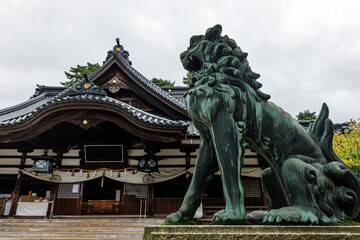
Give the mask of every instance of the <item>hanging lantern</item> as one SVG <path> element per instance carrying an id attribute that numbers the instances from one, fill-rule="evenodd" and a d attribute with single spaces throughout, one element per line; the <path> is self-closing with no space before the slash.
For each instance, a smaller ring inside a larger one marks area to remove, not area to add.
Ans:
<path id="1" fill-rule="evenodd" d="M 56 159 L 47 155 L 48 151 L 49 150 L 44 150 L 44 154 L 42 156 L 36 157 L 31 157 L 31 158 L 34 162 L 32 167 L 31 172 L 40 173 L 53 173 L 53 165 L 56 161 Z"/>
<path id="2" fill-rule="evenodd" d="M 139 159 L 138 162 L 137 171 L 145 172 L 149 173 L 153 172 L 158 171 L 158 157 L 153 156 L 149 154 L 146 154 L 146 155 Z"/>

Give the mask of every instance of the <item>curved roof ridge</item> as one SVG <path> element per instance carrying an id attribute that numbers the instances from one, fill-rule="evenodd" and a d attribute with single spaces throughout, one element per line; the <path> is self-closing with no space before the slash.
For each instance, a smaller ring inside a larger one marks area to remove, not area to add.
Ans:
<path id="1" fill-rule="evenodd" d="M 86 94 L 93 94 L 97 95 L 98 94 L 103 95 L 107 95 L 105 91 L 100 87 L 96 85 L 90 80 L 89 81 L 88 75 L 84 74 L 84 78 L 81 79 L 71 86 L 66 88 L 62 91 L 54 96 L 56 97 L 54 98 L 63 98 L 69 95 Z M 84 86 L 87 85 L 86 87 Z"/>
<path id="2" fill-rule="evenodd" d="M 20 110 L 21 109 L 25 108 L 38 102 L 44 99 L 49 96 L 49 94 L 45 92 L 35 97 L 32 97 L 28 99 L 28 100 L 18 104 L 0 110 L 0 116 L 3 115 Z"/>
<path id="3" fill-rule="evenodd" d="M 113 105 L 130 114 L 133 118 L 138 120 L 146 124 L 154 125 L 158 126 L 175 127 L 186 127 L 189 125 L 189 121 L 185 120 L 175 120 L 162 117 L 143 111 L 113 98 L 106 96 L 97 95 L 89 94 L 81 94 L 83 95 L 66 96 L 62 98 L 53 97 L 46 102 L 29 112 L 24 113 L 18 116 L 0 121 L 0 127 L 12 126 L 17 125 L 34 117 L 42 110 L 50 106 L 64 102 L 69 102 L 73 101 L 78 102 L 86 101 L 101 102 L 107 103 Z"/>
<path id="4" fill-rule="evenodd" d="M 63 86 L 55 86 L 41 85 L 37 84 L 37 89 L 36 87 L 35 92 L 32 97 L 32 98 L 40 95 L 43 93 L 46 93 L 51 95 L 55 95 L 59 93 L 60 92 L 64 91 L 67 88 Z"/>

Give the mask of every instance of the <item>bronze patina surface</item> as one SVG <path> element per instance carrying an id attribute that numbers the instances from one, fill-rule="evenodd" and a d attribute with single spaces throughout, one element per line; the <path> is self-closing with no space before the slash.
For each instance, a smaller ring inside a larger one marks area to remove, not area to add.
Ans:
<path id="1" fill-rule="evenodd" d="M 192 83 L 186 97 L 186 101 L 188 112 L 200 134 L 202 139 L 192 181 L 180 209 L 166 218 L 166 222 L 171 223 L 190 221 L 199 205 L 205 188 L 216 172 L 220 169 L 226 204 L 226 208 L 214 214 L 214 221 L 243 221 L 246 216 L 244 205 L 244 192 L 241 181 L 241 171 L 245 146 L 249 145 L 271 165 L 262 173 L 262 187 L 269 205 L 269 211 L 265 213 L 263 220 L 266 223 L 303 223 L 307 224 L 332 223 L 354 218 L 359 210 L 359 196 L 360 192 L 359 181 L 352 171 L 335 154 L 332 148 L 333 124 L 328 118 L 328 109 L 325 103 L 317 120 L 310 128 L 309 133 L 288 114 L 269 100 L 270 96 L 260 91 L 262 85 L 256 80 L 261 76 L 252 71 L 247 60 L 247 54 L 238 47 L 235 41 L 227 36 L 221 36 L 222 26 L 217 25 L 207 30 L 205 35 L 198 35 L 191 38 L 189 48 L 179 56 L 184 68 L 193 73 Z"/>

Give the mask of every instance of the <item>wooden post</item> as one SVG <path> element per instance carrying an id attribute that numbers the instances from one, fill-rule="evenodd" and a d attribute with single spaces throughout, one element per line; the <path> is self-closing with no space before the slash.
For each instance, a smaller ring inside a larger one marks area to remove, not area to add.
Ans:
<path id="1" fill-rule="evenodd" d="M 52 212 L 55 208 L 57 194 L 59 186 L 59 183 L 52 183 L 50 191 L 50 200 L 51 204 L 48 209 L 47 214 L 46 213 L 47 218 L 51 219 L 52 217 L 53 212 Z M 60 149 L 62 148 L 58 149 L 57 148 L 52 150 L 57 154 L 56 157 L 55 167 L 56 169 L 61 166 L 63 157 L 63 154 L 69 150 Z M 55 169 L 54 170 L 55 172 Z"/>
<path id="2" fill-rule="evenodd" d="M 190 166 L 191 162 L 190 153 L 188 150 L 186 153 L 186 170 L 188 170 L 189 169 L 191 165 Z"/>
<path id="3" fill-rule="evenodd" d="M 23 173 L 19 170 L 23 170 L 24 168 L 27 155 L 27 152 L 23 152 L 21 158 L 21 160 L 18 173 L 14 191 L 13 190 L 13 195 L 12 202 L 9 215 L 11 217 L 15 216 L 17 208 L 17 205 L 20 197 L 21 187 L 21 183 L 23 175 Z"/>
<path id="4" fill-rule="evenodd" d="M 147 202 L 148 206 L 147 208 L 147 212 L 146 214 L 152 217 L 154 213 L 154 184 L 149 184 L 148 187 L 148 191 Z"/>
<path id="5" fill-rule="evenodd" d="M 49 202 L 52 202 L 48 209 L 46 216 L 46 217 L 50 219 L 52 218 L 51 214 L 52 215 L 51 209 L 54 209 L 55 201 L 57 195 L 58 187 L 59 184 L 57 183 L 52 183 L 50 193 L 50 197 Z"/>
<path id="6" fill-rule="evenodd" d="M 190 153 L 188 150 L 186 153 L 186 170 L 188 170 L 189 169 L 191 165 L 190 166 L 191 162 Z M 190 174 L 186 172 L 185 174 L 187 175 L 185 175 L 186 179 L 186 190 L 188 189 L 191 182 L 191 177 L 187 174 Z"/>
<path id="7" fill-rule="evenodd" d="M 60 148 L 61 149 L 53 149 L 53 151 L 57 153 L 56 158 L 55 168 L 57 168 L 61 166 L 62 164 L 63 154 L 68 152 L 69 151 L 68 149 L 64 149 Z"/>
<path id="8" fill-rule="evenodd" d="M 80 182 L 79 185 L 79 195 L 77 207 L 78 208 L 77 215 L 81 215 L 82 209 L 83 192 L 84 188 L 84 182 Z"/>

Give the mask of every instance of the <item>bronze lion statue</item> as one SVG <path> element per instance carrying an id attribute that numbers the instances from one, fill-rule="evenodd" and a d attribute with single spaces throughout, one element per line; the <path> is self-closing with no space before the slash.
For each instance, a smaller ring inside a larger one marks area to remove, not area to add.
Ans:
<path id="1" fill-rule="evenodd" d="M 317 120 L 309 127 L 309 133 L 294 119 L 279 107 L 269 101 L 270 96 L 260 91 L 262 85 L 256 80 L 261 76 L 252 71 L 247 60 L 247 54 L 238 47 L 235 41 L 227 36 L 221 36 L 222 26 L 217 25 L 207 30 L 205 35 L 191 36 L 189 49 L 180 55 L 184 68 L 193 73 L 191 86 L 186 95 L 186 103 L 189 115 L 200 134 L 202 142 L 200 146 L 193 177 L 180 209 L 166 218 L 166 222 L 175 223 L 192 219 L 201 202 L 204 190 L 216 172 L 220 170 L 226 204 L 226 208 L 214 214 L 213 220 L 222 222 L 244 220 L 246 216 L 244 204 L 244 192 L 241 181 L 241 172 L 245 148 L 247 144 L 266 160 L 270 167 L 262 172 L 262 187 L 270 209 L 263 216 L 263 222 L 289 223 L 308 223 L 312 224 L 340 222 L 357 216 L 360 206 L 359 201 L 360 187 L 358 179 L 355 175 L 334 152 L 332 146 L 333 124 L 328 118 L 328 107 L 324 104 Z"/>

